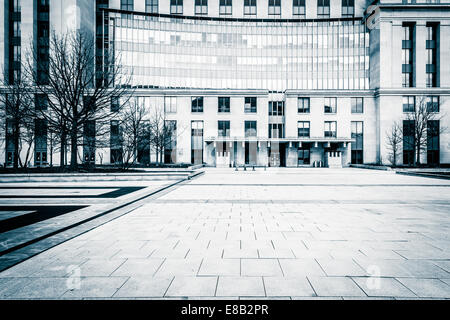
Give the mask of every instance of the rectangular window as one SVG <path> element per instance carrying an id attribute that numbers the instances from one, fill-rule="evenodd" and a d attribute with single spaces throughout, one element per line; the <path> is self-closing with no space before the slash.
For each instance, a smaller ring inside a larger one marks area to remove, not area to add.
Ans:
<path id="1" fill-rule="evenodd" d="M 208 13 L 208 0 L 195 0 L 195 14 L 203 15 Z"/>
<path id="2" fill-rule="evenodd" d="M 244 15 L 256 15 L 256 0 L 244 0 Z"/>
<path id="3" fill-rule="evenodd" d="M 310 164 L 310 147 L 311 147 L 309 143 L 302 143 L 300 147 L 299 145 L 298 152 L 298 165 L 306 165 Z"/>
<path id="4" fill-rule="evenodd" d="M 170 13 L 173 14 L 182 14 L 183 12 L 183 0 L 170 0 Z"/>
<path id="5" fill-rule="evenodd" d="M 42 111 L 47 110 L 48 106 L 48 96 L 45 94 L 36 94 L 35 97 L 35 109 L 38 110 Z"/>
<path id="6" fill-rule="evenodd" d="M 271 15 L 281 15 L 281 0 L 268 0 L 268 14 Z"/>
<path id="7" fill-rule="evenodd" d="M 38 166 L 47 165 L 47 124 L 46 120 L 40 119 L 35 119 L 35 165 Z"/>
<path id="8" fill-rule="evenodd" d="M 337 113 L 337 98 L 324 98 L 324 113 Z"/>
<path id="9" fill-rule="evenodd" d="M 335 121 L 325 121 L 324 124 L 324 137 L 337 137 L 337 130 L 336 132 L 337 122 Z"/>
<path id="10" fill-rule="evenodd" d="M 111 97 L 111 106 L 110 111 L 113 112 L 118 112 L 120 108 L 120 101 L 119 97 Z"/>
<path id="11" fill-rule="evenodd" d="M 408 165 L 410 165 L 414 163 L 414 159 L 415 139 L 415 121 L 413 120 L 403 120 L 403 131 L 402 129 L 403 135 L 403 164 Z"/>
<path id="12" fill-rule="evenodd" d="M 299 138 L 304 137 L 310 137 L 310 122 L 308 121 L 298 121 L 298 136 Z"/>
<path id="13" fill-rule="evenodd" d="M 354 0 L 342 0 L 342 17 L 346 18 L 355 16 L 354 15 Z"/>
<path id="14" fill-rule="evenodd" d="M 158 13 L 158 0 L 146 0 L 145 5 L 146 6 L 145 8 L 147 13 Z"/>
<path id="15" fill-rule="evenodd" d="M 121 163 L 122 161 L 122 139 L 120 129 L 119 121 L 117 120 L 111 120 L 110 125 L 110 163 Z"/>
<path id="16" fill-rule="evenodd" d="M 218 121 L 218 136 L 221 137 L 229 137 L 230 135 L 230 121 Z"/>
<path id="17" fill-rule="evenodd" d="M 355 97 L 357 98 L 351 98 L 351 113 L 363 113 L 364 107 L 364 102 L 363 98 Z"/>
<path id="18" fill-rule="evenodd" d="M 177 111 L 177 97 L 165 97 L 165 112 L 168 113 L 176 113 Z"/>
<path id="19" fill-rule="evenodd" d="M 403 99 L 403 112 L 415 112 L 415 97 L 413 96 L 404 96 Z"/>
<path id="20" fill-rule="evenodd" d="M 245 97 L 244 106 L 244 112 L 247 113 L 256 113 L 257 111 L 257 98 L 255 97 Z"/>
<path id="21" fill-rule="evenodd" d="M 16 37 L 20 37 L 21 35 L 21 26 L 20 21 L 13 21 L 13 36 Z"/>
<path id="22" fill-rule="evenodd" d="M 218 100 L 218 112 L 221 113 L 229 113 L 230 111 L 230 97 L 219 97 Z"/>
<path id="23" fill-rule="evenodd" d="M 22 61 L 21 60 L 21 47 L 19 46 L 13 46 L 13 61 L 18 62 Z"/>
<path id="24" fill-rule="evenodd" d="M 351 146 L 351 163 L 354 164 L 362 164 L 363 162 L 363 122 L 361 121 L 352 121 L 351 124 L 351 136 L 354 141 L 352 141 Z"/>
<path id="25" fill-rule="evenodd" d="M 438 76 L 439 72 L 438 68 L 439 64 L 438 58 L 439 46 L 438 36 L 439 28 L 439 23 L 427 23 L 427 29 L 426 52 L 427 56 L 426 75 L 426 87 L 438 87 Z"/>
<path id="26" fill-rule="evenodd" d="M 203 97 L 192 97 L 191 104 L 191 112 L 203 112 Z"/>
<path id="27" fill-rule="evenodd" d="M 202 164 L 203 162 L 203 127 L 204 129 L 203 121 L 191 121 L 191 163 L 194 164 Z"/>
<path id="28" fill-rule="evenodd" d="M 329 18 L 330 16 L 330 0 L 318 0 L 317 4 L 318 4 L 317 10 L 317 14 L 319 18 Z"/>
<path id="29" fill-rule="evenodd" d="M 414 67 L 415 35 L 415 23 L 403 23 L 403 29 L 402 52 L 402 87 L 415 87 L 414 80 Z"/>
<path id="30" fill-rule="evenodd" d="M 285 136 L 284 124 L 280 123 L 270 123 L 268 126 L 269 138 L 284 138 Z"/>
<path id="31" fill-rule="evenodd" d="M 440 162 L 440 124 L 439 120 L 429 120 L 427 123 L 427 164 L 432 165 L 438 165 Z"/>
<path id="32" fill-rule="evenodd" d="M 83 133 L 83 162 L 86 163 L 95 163 L 96 144 L 96 132 L 95 121 L 91 120 L 89 120 L 84 124 Z"/>
<path id="33" fill-rule="evenodd" d="M 134 0 L 121 0 L 121 10 L 132 11 L 134 10 Z"/>
<path id="34" fill-rule="evenodd" d="M 284 116 L 284 101 L 269 101 L 269 106 L 268 110 L 269 112 L 269 116 Z"/>
<path id="35" fill-rule="evenodd" d="M 298 113 L 310 113 L 310 98 L 299 97 L 298 100 Z"/>
<path id="36" fill-rule="evenodd" d="M 427 106 L 427 110 L 430 112 L 436 112 L 436 113 L 440 111 L 439 100 L 439 96 L 428 96 L 426 99 Z"/>
<path id="37" fill-rule="evenodd" d="M 256 137 L 257 135 L 257 122 L 255 121 L 245 121 L 245 137 Z"/>
<path id="38" fill-rule="evenodd" d="M 219 14 L 222 15 L 231 15 L 232 13 L 232 0 L 220 0 L 219 5 Z"/>
<path id="39" fill-rule="evenodd" d="M 306 16 L 306 7 L 305 0 L 293 0 L 293 15 L 297 17 L 297 16 L 304 17 Z"/>
<path id="40" fill-rule="evenodd" d="M 20 12 L 21 10 L 21 3 L 20 5 L 21 0 L 13 0 L 11 1 L 12 5 L 12 12 Z"/>

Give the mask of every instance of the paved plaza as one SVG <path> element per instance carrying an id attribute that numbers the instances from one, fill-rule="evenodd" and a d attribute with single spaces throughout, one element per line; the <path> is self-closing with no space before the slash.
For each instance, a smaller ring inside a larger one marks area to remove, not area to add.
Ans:
<path id="1" fill-rule="evenodd" d="M 243 171 L 210 168 L 205 170 L 205 174 L 188 182 L 176 186 L 123 215 L 39 254 L 0 273 L 0 299 L 48 298 L 53 299 L 105 298 L 244 299 L 250 298 L 287 299 L 368 299 L 376 298 L 391 299 L 450 298 L 450 180 L 401 175 L 392 172 L 350 168 L 340 169 L 262 169 Z M 96 190 L 90 190 L 86 195 L 96 194 Z"/>

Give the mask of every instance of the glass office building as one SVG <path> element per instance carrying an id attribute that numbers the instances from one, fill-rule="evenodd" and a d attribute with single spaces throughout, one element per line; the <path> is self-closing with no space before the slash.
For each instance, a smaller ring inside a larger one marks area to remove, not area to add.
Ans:
<path id="1" fill-rule="evenodd" d="M 265 20 L 221 19 L 178 16 L 144 15 L 138 13 L 128 14 L 117 12 L 109 12 L 109 36 L 110 46 L 120 58 L 126 72 L 132 75 L 131 86 L 144 86 L 162 88 L 244 89 L 261 89 L 280 92 L 291 89 L 324 90 L 332 89 L 347 90 L 369 89 L 369 35 L 361 19 L 345 19 L 308 21 L 294 20 L 289 21 Z"/>

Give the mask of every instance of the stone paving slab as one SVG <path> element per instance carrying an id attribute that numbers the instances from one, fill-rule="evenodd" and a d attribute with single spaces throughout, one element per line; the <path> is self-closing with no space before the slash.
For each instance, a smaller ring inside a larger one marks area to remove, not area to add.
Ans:
<path id="1" fill-rule="evenodd" d="M 449 181 L 410 176 L 396 175 L 390 172 L 357 169 L 277 170 L 237 172 L 224 169 L 207 169 L 205 175 L 180 186 L 118 218 L 80 235 L 0 273 L 0 299 L 39 298 L 39 289 L 43 297 L 61 299 L 97 298 L 112 299 L 211 299 L 215 298 L 260 299 L 450 299 L 450 222 L 449 218 L 450 206 Z"/>

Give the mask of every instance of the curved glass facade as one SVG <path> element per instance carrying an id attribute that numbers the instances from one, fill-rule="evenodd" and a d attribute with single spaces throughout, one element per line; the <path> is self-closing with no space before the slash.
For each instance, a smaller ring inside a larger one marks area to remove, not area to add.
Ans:
<path id="1" fill-rule="evenodd" d="M 286 22 L 266 21 L 204 20 L 187 18 L 153 17 L 109 12 L 110 27 L 109 34 L 110 44 L 120 56 L 125 72 L 132 74 L 131 86 L 148 86 L 165 88 L 258 89 L 282 92 L 289 89 L 338 89 L 345 90 L 368 89 L 369 49 L 369 36 L 360 20 L 350 21 L 292 21 Z"/>

